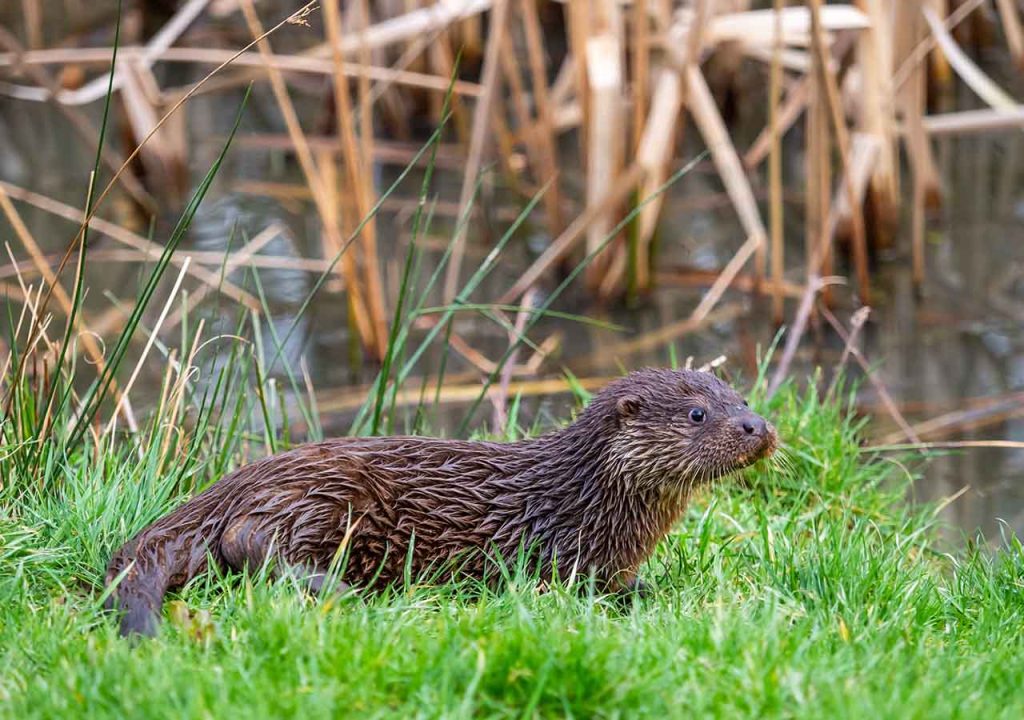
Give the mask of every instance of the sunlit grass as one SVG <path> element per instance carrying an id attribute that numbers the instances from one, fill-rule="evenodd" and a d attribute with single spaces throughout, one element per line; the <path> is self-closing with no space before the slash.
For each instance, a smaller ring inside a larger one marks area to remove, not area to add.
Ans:
<path id="1" fill-rule="evenodd" d="M 539 592 L 529 573 L 519 570 L 508 588 L 498 591 L 460 585 L 402 587 L 373 596 L 316 601 L 288 581 L 201 577 L 178 596 L 192 615 L 207 609 L 211 625 L 165 622 L 157 639 L 134 646 L 116 636 L 116 623 L 100 609 L 102 571 L 111 551 L 129 535 L 251 452 L 217 427 L 248 422 L 239 417 L 209 417 L 171 467 L 161 452 L 163 430 L 52 461 L 38 479 L 22 477 L 8 455 L 0 464 L 5 482 L 0 501 L 0 713 L 10 717 L 107 716 L 195 717 L 247 711 L 258 716 L 420 715 L 657 716 L 912 716 L 1015 717 L 1024 709 L 1024 549 L 1011 540 L 998 556 L 940 554 L 929 510 L 908 508 L 902 501 L 905 478 L 896 464 L 863 458 L 853 425 L 836 405 L 821 405 L 814 394 L 787 389 L 760 408 L 777 422 L 787 446 L 787 463 L 756 469 L 704 493 L 643 570 L 652 594 L 624 603 L 575 587 Z"/>

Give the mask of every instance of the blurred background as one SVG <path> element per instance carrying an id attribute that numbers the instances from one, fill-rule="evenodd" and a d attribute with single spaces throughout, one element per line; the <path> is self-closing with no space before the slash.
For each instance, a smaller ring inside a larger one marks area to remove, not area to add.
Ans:
<path id="1" fill-rule="evenodd" d="M 280 391 L 280 423 L 300 394 L 314 404 L 325 435 L 365 429 L 359 412 L 384 365 L 395 387 L 394 428 L 446 433 L 558 422 L 574 405 L 569 389 L 593 389 L 628 368 L 672 363 L 713 364 L 747 387 L 774 345 L 765 375 L 770 389 L 785 377 L 827 390 L 838 367 L 857 382 L 856 411 L 867 417 L 866 444 L 1024 442 L 1024 185 L 1022 175 L 1024 16 L 1017 0 L 863 0 L 847 3 L 722 0 L 360 0 L 305 4 L 280 0 L 124 0 L 7 0 L 0 8 L 0 287 L 5 317 L 16 319 L 41 286 L 60 286 L 45 309 L 62 328 L 75 282 L 74 261 L 55 276 L 90 201 L 95 201 L 75 348 L 91 366 L 123 328 L 149 272 L 227 140 L 250 87 L 238 130 L 144 317 L 129 358 L 143 358 L 129 403 L 139 417 L 159 401 L 161 379 L 177 345 L 197 331 L 228 343 L 252 314 L 261 318 L 254 344 Z M 1024 531 L 1024 451 L 1010 447 L 969 447 L 928 459 L 914 494 L 925 501 L 959 495 L 942 510 L 952 527 L 997 541 L 1003 527 Z M 0 359 L 21 351 L 14 321 L 4 321 Z M 192 358 L 202 376 L 228 356 L 210 351 Z M 89 184 L 111 87 L 100 173 Z M 395 354 L 395 313 L 410 342 Z M 298 440 L 313 430 L 294 417 L 289 431 Z"/>

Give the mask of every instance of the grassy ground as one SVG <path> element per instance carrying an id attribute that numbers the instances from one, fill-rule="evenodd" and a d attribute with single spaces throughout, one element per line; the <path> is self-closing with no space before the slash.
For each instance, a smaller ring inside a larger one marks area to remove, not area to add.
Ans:
<path id="1" fill-rule="evenodd" d="M 789 448 L 789 468 L 755 471 L 714 488 L 698 499 L 643 572 L 654 593 L 620 607 L 606 597 L 560 588 L 542 594 L 522 575 L 503 593 L 469 593 L 465 587 L 407 587 L 373 597 L 318 603 L 284 581 L 205 578 L 178 595 L 158 638 L 135 646 L 116 637 L 115 623 L 100 610 L 102 571 L 110 552 L 137 529 L 246 454 L 246 444 L 211 420 L 199 423 L 190 441 L 168 447 L 160 426 L 95 451 L 42 452 L 30 477 L 17 447 L 7 445 L 0 461 L 0 715 L 5 717 L 536 716 L 1009 717 L 1024 716 L 1024 548 L 1014 539 L 996 556 L 939 554 L 930 509 L 908 509 L 901 501 L 906 474 L 896 462 L 866 458 L 858 448 L 856 430 L 837 407 L 787 389 L 762 409 L 776 421 Z M 216 404 L 222 408 L 236 390 L 226 383 Z"/>

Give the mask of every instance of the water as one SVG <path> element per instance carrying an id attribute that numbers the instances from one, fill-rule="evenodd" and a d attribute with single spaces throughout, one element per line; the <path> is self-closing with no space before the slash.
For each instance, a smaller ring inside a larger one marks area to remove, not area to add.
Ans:
<path id="1" fill-rule="evenodd" d="M 935 142 L 946 202 L 929 224 L 926 282 L 922 298 L 916 295 L 910 278 L 907 217 L 895 247 L 876 260 L 872 317 L 863 334 L 863 350 L 882 382 L 913 423 L 1024 390 L 1024 186 L 1021 181 L 1021 133 L 1008 131 Z M 241 133 L 182 250 L 221 252 L 277 222 L 283 230 L 260 253 L 289 258 L 322 257 L 317 222 L 311 203 L 296 197 L 270 197 L 246 191 L 255 182 L 304 185 L 291 155 L 251 140 L 254 133 L 282 131 L 274 101 L 265 87 L 256 87 Z M 259 270 L 277 331 L 283 336 L 295 325 L 285 350 L 290 363 L 307 363 L 329 432 L 345 432 L 374 368 L 351 364 L 344 299 L 329 282 L 300 319 L 295 315 L 316 281 L 317 273 L 294 267 Z M 557 356 L 541 365 L 543 377 L 556 377 L 564 367 L 584 379 L 618 374 L 618 368 L 667 363 L 666 344 L 624 355 L 622 343 L 686 318 L 701 298 L 702 289 L 666 282 L 633 307 L 600 308 L 574 287 L 554 307 L 624 326 L 624 333 L 566 321 L 542 320 L 531 334 L 536 342 L 558 335 Z M 967 490 L 943 510 L 944 519 L 964 533 L 982 532 L 996 540 L 1004 526 L 1024 533 L 1024 451 L 975 449 L 930 460 L 913 494 L 931 501 Z M 0 178 L 77 207 L 82 206 L 92 157 L 60 114 L 46 104 L 0 100 Z M 660 268 L 720 268 L 741 244 L 742 231 L 714 173 L 704 164 L 671 190 L 662 215 Z M 720 321 L 675 340 L 676 355 L 702 363 L 724 354 L 734 375 L 752 376 L 759 350 L 769 346 L 776 332 L 762 299 L 732 291 L 723 298 Z M 198 98 L 187 109 L 188 162 L 193 182 L 200 178 L 216 156 L 233 119 L 240 92 L 228 91 Z M 89 324 L 118 328 L 111 298 L 130 303 L 143 270 L 137 262 L 119 262 L 110 253 L 87 270 Z M 406 206 L 382 212 L 379 228 L 389 298 L 393 298 L 410 231 L 409 203 L 420 183 L 415 171 L 397 194 Z M 474 298 L 482 302 L 495 298 L 513 282 L 547 240 L 543 227 L 527 223 Z M 465 265 L 475 267 L 518 208 L 505 190 L 487 187 L 480 202 L 489 220 L 472 232 Z M 1024 439 L 1024 402 L 1021 395 L 998 416 L 968 428 L 951 428 L 942 439 Z M 843 345 L 834 335 L 816 326 L 809 329 L 793 370 L 801 377 L 817 366 L 834 367 Z M 19 211 L 46 253 L 58 254 L 73 235 L 74 225 L 20 202 Z M 497 359 L 508 345 L 507 332 L 483 318 L 468 315 L 457 324 L 458 335 L 487 358 Z M 207 336 L 234 330 L 239 307 L 230 300 L 210 298 L 198 310 L 210 323 Z M 422 281 L 437 259 L 453 224 L 450 211 L 437 216 L 425 242 Z M 871 431 L 881 438 L 895 429 L 870 383 L 864 383 L 860 401 L 863 411 L 879 416 Z M 570 403 L 564 394 L 528 398 L 526 416 L 562 417 Z M 787 255 L 796 269 L 803 243 L 799 205 L 787 204 Z M 317 117 L 322 104 L 322 84 L 306 82 L 294 94 L 304 117 Z M 439 201 L 456 204 L 462 175 L 457 168 L 439 171 L 435 188 Z M 1004 57 L 988 64 L 1000 83 L 1021 98 L 1024 92 Z M 583 185 L 566 146 L 562 167 L 564 188 L 570 197 Z M 454 352 L 448 360 L 449 373 L 472 383 L 478 374 Z M 162 242 L 177 212 L 167 207 L 154 228 L 154 239 Z M 435 420 L 442 430 L 461 418 L 466 405 L 457 403 Z M 124 224 L 134 221 L 124 202 L 113 201 L 106 215 Z M 787 151 L 787 178 L 798 177 L 801 165 L 796 142 Z M 840 315 L 847 320 L 852 309 L 847 289 L 835 290 Z M 397 176 L 399 164 L 376 167 L 379 187 Z M 133 395 L 142 406 L 157 383 L 154 374 Z M 93 251 L 115 251 L 119 244 L 97 237 Z M 228 276 L 234 283 L 253 287 L 244 268 Z M 435 352 L 421 366 L 434 373 L 441 359 Z M 2 239 L 12 242 L 10 226 L 0 219 Z M 738 137 L 751 137 L 757 126 L 737 128 Z M 7 269 L 0 270 L 0 284 L 14 282 Z M 490 409 L 485 405 L 476 420 L 490 422 Z M 190 277 L 184 285 L 193 294 L 201 287 Z M 90 106 L 85 113 L 96 124 L 99 110 Z M 966 107 L 972 100 L 962 93 L 955 106 Z M 541 292 L 551 292 L 556 282 L 546 280 Z M 26 256 L 16 241 L 11 243 L 17 257 Z M 176 68 L 177 83 L 191 77 Z M 701 148 L 689 132 L 692 154 Z"/>

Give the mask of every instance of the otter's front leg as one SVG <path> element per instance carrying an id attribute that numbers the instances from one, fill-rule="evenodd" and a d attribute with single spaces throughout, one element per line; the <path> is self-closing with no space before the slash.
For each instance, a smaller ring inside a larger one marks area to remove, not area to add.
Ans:
<path id="1" fill-rule="evenodd" d="M 635 601 L 650 596 L 652 590 L 650 585 L 634 575 L 629 580 L 619 583 L 617 587 L 612 590 L 612 597 L 615 604 L 622 609 L 626 608 Z"/>
<path id="2" fill-rule="evenodd" d="M 634 576 L 634 578 L 624 585 L 620 592 L 622 595 L 634 595 L 640 597 L 646 597 L 650 596 L 652 589 L 650 585 L 638 577 Z"/>

